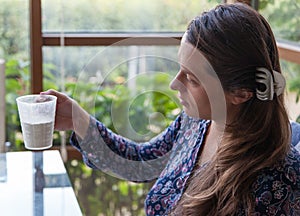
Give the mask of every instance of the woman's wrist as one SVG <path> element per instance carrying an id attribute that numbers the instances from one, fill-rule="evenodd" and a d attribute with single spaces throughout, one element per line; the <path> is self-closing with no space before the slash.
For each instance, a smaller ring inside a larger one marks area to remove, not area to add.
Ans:
<path id="1" fill-rule="evenodd" d="M 73 101 L 72 108 L 73 129 L 73 130 L 76 134 L 78 136 L 83 140 L 87 132 L 88 126 L 89 128 L 90 115 L 75 101 Z"/>

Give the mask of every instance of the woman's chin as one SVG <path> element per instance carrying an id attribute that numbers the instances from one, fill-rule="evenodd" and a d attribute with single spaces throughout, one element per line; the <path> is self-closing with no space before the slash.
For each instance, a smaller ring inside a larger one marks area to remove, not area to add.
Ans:
<path id="1" fill-rule="evenodd" d="M 192 110 L 185 108 L 187 107 L 183 107 L 183 111 L 189 116 L 193 118 L 201 119 L 206 120 L 211 120 L 211 117 L 200 113 L 199 112 L 191 111 Z"/>

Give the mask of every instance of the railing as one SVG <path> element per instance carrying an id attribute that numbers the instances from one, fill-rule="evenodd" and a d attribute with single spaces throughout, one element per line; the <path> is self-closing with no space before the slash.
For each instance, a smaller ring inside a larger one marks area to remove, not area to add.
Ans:
<path id="1" fill-rule="evenodd" d="M 68 34 L 64 34 L 64 46 L 108 46 L 116 44 L 124 46 L 139 45 L 148 46 L 146 45 L 169 46 L 178 46 L 182 35 L 182 33 L 134 33 L 108 34 L 104 33 L 94 34 L 75 34 L 70 33 Z M 41 50 L 42 46 L 61 46 L 61 35 L 53 33 L 52 34 L 48 33 L 49 34 L 41 34 L 41 45 L 37 46 L 36 44 L 32 46 L 31 54 L 32 58 L 32 82 L 31 84 L 33 93 L 39 93 L 42 89 L 42 69 L 38 69 L 42 67 L 42 52 Z M 295 44 L 285 41 L 278 41 L 277 44 L 279 51 L 280 58 L 300 65 L 300 45 Z"/>
<path id="2" fill-rule="evenodd" d="M 277 45 L 279 50 L 279 54 L 280 58 L 286 60 L 300 65 L 300 45 L 298 44 L 287 41 L 277 41 Z"/>

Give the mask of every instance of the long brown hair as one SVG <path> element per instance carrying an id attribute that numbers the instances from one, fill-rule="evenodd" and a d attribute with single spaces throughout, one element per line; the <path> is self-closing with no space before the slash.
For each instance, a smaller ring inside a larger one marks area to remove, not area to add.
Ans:
<path id="1" fill-rule="evenodd" d="M 243 104 L 239 112 L 231 124 L 226 126 L 226 133 L 230 139 L 220 145 L 216 154 L 204 170 L 194 173 L 184 194 L 173 212 L 174 214 L 187 215 L 213 216 L 218 215 L 235 215 L 239 208 L 245 209 L 248 215 L 254 210 L 255 200 L 251 192 L 251 188 L 259 172 L 265 168 L 273 166 L 278 162 L 284 159 L 289 149 L 290 137 L 290 126 L 288 116 L 284 104 L 284 95 L 275 96 L 273 100 L 267 101 L 261 101 L 255 97 L 255 90 L 259 87 L 255 80 L 256 67 L 265 67 L 271 71 L 275 70 L 281 73 L 278 53 L 274 36 L 268 23 L 260 14 L 250 7 L 241 3 L 220 5 L 196 18 L 189 25 L 187 31 L 187 40 L 199 49 L 209 61 L 217 74 L 225 91 L 229 92 L 238 89 L 248 89 L 254 93 L 254 97 Z"/>

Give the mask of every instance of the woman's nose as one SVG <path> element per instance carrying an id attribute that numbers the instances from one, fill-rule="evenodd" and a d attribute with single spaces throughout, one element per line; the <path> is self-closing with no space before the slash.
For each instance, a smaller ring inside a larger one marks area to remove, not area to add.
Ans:
<path id="1" fill-rule="evenodd" d="M 181 82 L 180 80 L 181 72 L 179 71 L 175 77 L 171 82 L 170 84 L 170 88 L 173 90 L 180 90 L 181 86 L 183 86 L 182 80 Z"/>

